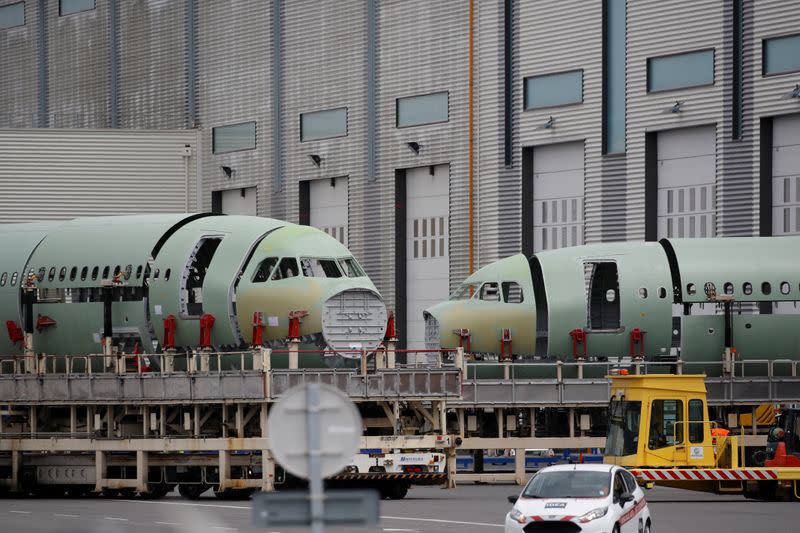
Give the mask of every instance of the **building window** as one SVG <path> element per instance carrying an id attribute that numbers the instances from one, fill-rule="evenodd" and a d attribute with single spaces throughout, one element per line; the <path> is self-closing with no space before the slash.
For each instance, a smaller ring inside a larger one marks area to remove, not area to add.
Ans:
<path id="1" fill-rule="evenodd" d="M 626 81 L 626 0 L 605 0 L 603 8 L 603 152 L 607 154 L 625 152 Z"/>
<path id="2" fill-rule="evenodd" d="M 11 4 L 0 7 L 0 30 L 25 25 L 25 6 L 24 2 L 19 2 L 17 3 Z"/>
<path id="3" fill-rule="evenodd" d="M 762 52 L 763 57 L 762 64 L 763 75 L 773 75 L 800 71 L 800 33 L 799 35 L 771 38 L 763 41 Z"/>
<path id="4" fill-rule="evenodd" d="M 339 137 L 347 136 L 347 108 L 340 108 L 331 110 L 303 113 L 300 116 L 300 141 L 306 141 L 318 140 Z"/>
<path id="5" fill-rule="evenodd" d="M 95 0 L 59 0 L 59 15 L 62 16 L 85 11 L 94 10 L 95 8 Z"/>
<path id="6" fill-rule="evenodd" d="M 245 123 L 215 127 L 212 130 L 212 149 L 214 154 L 218 154 L 246 150 L 250 150 L 256 148 L 256 122 Z"/>
<path id="7" fill-rule="evenodd" d="M 524 79 L 524 109 L 528 110 L 547 107 L 582 103 L 582 70 L 565 72 L 528 77 Z"/>
<path id="8" fill-rule="evenodd" d="M 449 112 L 448 92 L 442 92 L 425 95 L 399 98 L 396 101 L 396 128 L 415 126 L 444 122 L 448 122 Z"/>
<path id="9" fill-rule="evenodd" d="M 664 91 L 710 85 L 714 85 L 714 49 L 651 58 L 647 59 L 648 92 Z"/>

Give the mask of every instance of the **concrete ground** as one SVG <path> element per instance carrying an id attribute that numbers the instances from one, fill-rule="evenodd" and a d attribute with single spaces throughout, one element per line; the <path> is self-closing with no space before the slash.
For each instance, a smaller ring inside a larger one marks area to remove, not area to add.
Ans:
<path id="1" fill-rule="evenodd" d="M 173 493 L 157 501 L 94 498 L 68 499 L 0 499 L 0 530 L 4 533 L 29 532 L 88 533 L 121 533 L 136 532 L 159 533 L 282 532 L 308 531 L 308 528 L 292 529 L 280 527 L 261 529 L 252 527 L 250 502 L 221 502 L 208 493 L 197 502 L 190 502 Z M 502 532 L 502 522 L 509 507 L 505 497 L 519 492 L 519 487 L 508 485 L 465 485 L 449 492 L 435 487 L 413 488 L 405 500 L 382 502 L 380 527 L 356 530 L 351 527 L 326 529 L 327 533 L 366 532 L 437 532 L 482 533 L 495 531 Z M 747 500 L 739 496 L 718 496 L 658 487 L 646 492 L 653 518 L 653 532 L 658 533 L 724 532 L 729 533 L 746 532 L 797 531 L 800 502 L 772 503 Z"/>

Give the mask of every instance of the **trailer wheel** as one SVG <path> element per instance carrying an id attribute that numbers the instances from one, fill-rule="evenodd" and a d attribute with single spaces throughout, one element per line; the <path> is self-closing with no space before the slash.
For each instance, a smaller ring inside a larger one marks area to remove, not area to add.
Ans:
<path id="1" fill-rule="evenodd" d="M 140 495 L 143 499 L 152 500 L 160 499 L 166 496 L 170 491 L 170 486 L 164 483 L 157 484 L 148 484 L 148 491 L 140 493 Z"/>
<path id="2" fill-rule="evenodd" d="M 251 495 L 253 491 L 252 489 L 229 489 L 222 492 L 215 491 L 214 494 L 217 498 L 221 500 L 234 501 L 240 501 L 249 500 Z"/>
<path id="3" fill-rule="evenodd" d="M 770 501 L 775 501 L 778 499 L 778 495 L 777 491 L 778 487 L 778 483 L 775 481 L 758 481 L 758 490 L 759 498 L 763 500 Z"/>
<path id="4" fill-rule="evenodd" d="M 380 488 L 380 495 L 382 499 L 387 499 L 396 500 L 403 499 L 407 494 L 410 486 L 406 483 L 397 482 L 385 484 Z"/>
<path id="5" fill-rule="evenodd" d="M 190 500 L 195 500 L 199 499 L 204 492 L 210 488 L 209 485 L 203 484 L 179 484 L 178 487 L 179 494 L 183 497 Z"/>

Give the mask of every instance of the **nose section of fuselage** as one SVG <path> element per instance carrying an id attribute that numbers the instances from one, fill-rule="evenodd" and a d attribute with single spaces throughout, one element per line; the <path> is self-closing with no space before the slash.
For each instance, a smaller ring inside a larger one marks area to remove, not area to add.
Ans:
<path id="1" fill-rule="evenodd" d="M 423 313 L 425 332 L 425 347 L 432 350 L 439 349 L 441 342 L 440 326 L 438 320 L 431 311 L 425 310 Z"/>
<path id="2" fill-rule="evenodd" d="M 345 351 L 339 355 L 348 358 L 359 358 L 361 348 L 371 351 L 377 348 L 384 339 L 387 325 L 387 309 L 380 295 L 372 290 L 364 288 L 349 288 L 336 293 L 324 302 L 322 308 L 322 334 L 327 345 L 331 350 Z"/>

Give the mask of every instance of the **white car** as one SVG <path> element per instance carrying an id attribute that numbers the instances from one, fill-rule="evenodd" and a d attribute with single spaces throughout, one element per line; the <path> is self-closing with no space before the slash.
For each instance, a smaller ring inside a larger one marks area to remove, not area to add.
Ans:
<path id="1" fill-rule="evenodd" d="M 531 478 L 519 496 L 511 496 L 508 501 L 515 505 L 506 516 L 505 533 L 544 533 L 550 531 L 582 533 L 650 533 L 651 517 L 643 491 L 629 471 L 615 465 L 597 464 L 578 464 L 574 465 L 557 465 L 542 469 Z"/>

